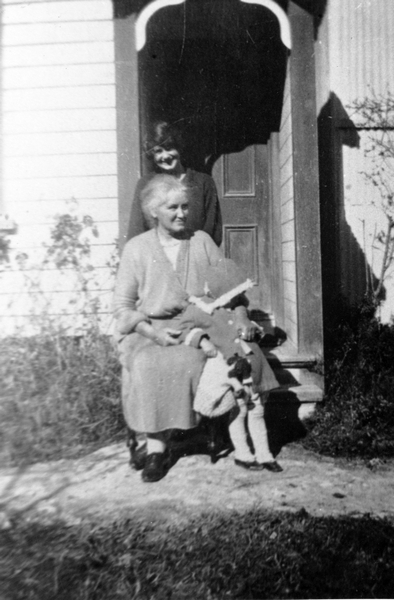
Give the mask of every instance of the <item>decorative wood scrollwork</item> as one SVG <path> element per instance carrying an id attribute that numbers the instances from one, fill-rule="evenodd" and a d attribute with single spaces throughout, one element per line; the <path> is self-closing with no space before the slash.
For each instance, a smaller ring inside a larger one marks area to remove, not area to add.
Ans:
<path id="1" fill-rule="evenodd" d="M 149 19 L 159 10 L 168 6 L 182 4 L 186 0 L 155 0 L 144 8 L 138 16 L 135 26 L 136 28 L 136 47 L 137 51 L 141 51 L 146 42 L 146 29 Z M 275 14 L 279 22 L 281 39 L 284 45 L 289 49 L 291 49 L 291 36 L 290 23 L 286 13 L 274 0 L 239 0 L 242 2 L 250 4 L 256 4 L 266 8 Z"/>

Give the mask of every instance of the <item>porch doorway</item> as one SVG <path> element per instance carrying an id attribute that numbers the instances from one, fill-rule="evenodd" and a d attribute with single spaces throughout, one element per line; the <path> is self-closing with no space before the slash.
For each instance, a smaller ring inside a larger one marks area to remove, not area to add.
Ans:
<path id="1" fill-rule="evenodd" d="M 178 124 L 183 130 L 186 143 L 186 166 L 212 175 L 217 185 L 224 223 L 223 246 L 225 253 L 243 267 L 246 274 L 258 283 L 252 294 L 252 309 L 270 313 L 276 311 L 272 303 L 274 279 L 282 276 L 272 266 L 272 245 L 281 241 L 276 238 L 271 216 L 274 199 L 269 183 L 270 157 L 269 139 L 272 133 L 279 130 L 286 70 L 287 50 L 281 41 L 278 19 L 268 10 L 260 6 L 242 3 L 238 0 L 188 0 L 183 4 L 160 9 L 148 22 L 145 47 L 138 54 L 140 121 L 142 140 L 148 123 L 159 119 Z M 149 164 L 143 158 L 141 171 L 146 172 Z"/>

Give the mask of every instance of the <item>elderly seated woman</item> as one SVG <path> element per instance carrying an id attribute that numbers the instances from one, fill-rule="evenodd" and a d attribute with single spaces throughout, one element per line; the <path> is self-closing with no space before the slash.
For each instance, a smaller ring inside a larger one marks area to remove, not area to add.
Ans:
<path id="1" fill-rule="evenodd" d="M 168 458 L 166 444 L 169 430 L 176 429 L 186 430 L 196 427 L 200 417 L 193 409 L 193 402 L 207 358 L 202 349 L 180 344 L 178 323 L 189 304 L 189 296 L 204 297 L 205 273 L 209 268 L 219 266 L 225 259 L 209 235 L 201 231 L 192 232 L 187 229 L 188 201 L 187 187 L 178 179 L 167 175 L 156 175 L 146 186 L 142 195 L 142 207 L 145 215 L 152 225 L 152 229 L 133 238 L 125 246 L 120 263 L 115 291 L 116 336 L 119 344 L 120 359 L 123 367 L 122 400 L 125 419 L 130 429 L 147 435 L 147 454 L 142 473 L 143 482 L 159 481 L 168 471 Z M 255 330 L 248 318 L 245 306 L 241 303 L 232 310 L 234 326 L 246 341 L 253 338 Z M 260 372 L 268 378 L 262 389 L 267 391 L 278 385 L 265 359 L 264 368 Z"/>

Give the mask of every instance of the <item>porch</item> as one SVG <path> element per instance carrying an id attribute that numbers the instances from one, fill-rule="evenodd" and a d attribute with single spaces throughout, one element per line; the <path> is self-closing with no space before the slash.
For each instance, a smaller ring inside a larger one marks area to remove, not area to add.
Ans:
<path id="1" fill-rule="evenodd" d="M 124 241 L 133 192 L 139 176 L 148 170 L 139 144 L 147 123 L 159 118 L 182 124 L 188 143 L 188 166 L 212 174 L 218 189 L 224 222 L 223 248 L 226 254 L 237 261 L 258 284 L 251 301 L 251 314 L 265 329 L 264 350 L 281 383 L 281 389 L 273 395 L 274 404 L 283 411 L 283 404 L 295 404 L 300 417 L 308 416 L 322 396 L 323 381 L 314 368 L 323 355 L 320 231 L 314 52 L 314 25 L 312 15 L 295 3 L 188 0 L 162 3 L 140 2 L 138 12 L 115 2 L 118 9 L 115 30 L 118 100 L 118 153 L 120 242 Z"/>

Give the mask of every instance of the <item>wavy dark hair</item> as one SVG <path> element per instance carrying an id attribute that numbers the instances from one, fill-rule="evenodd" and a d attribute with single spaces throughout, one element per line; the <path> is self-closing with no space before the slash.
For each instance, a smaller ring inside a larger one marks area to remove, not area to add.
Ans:
<path id="1" fill-rule="evenodd" d="M 144 149 L 148 157 L 152 159 L 153 157 L 153 149 L 158 146 L 165 148 L 166 150 L 175 149 L 179 152 L 181 159 L 184 152 L 184 143 L 181 131 L 176 125 L 163 121 L 157 121 L 152 123 L 147 132 L 144 141 Z"/>

